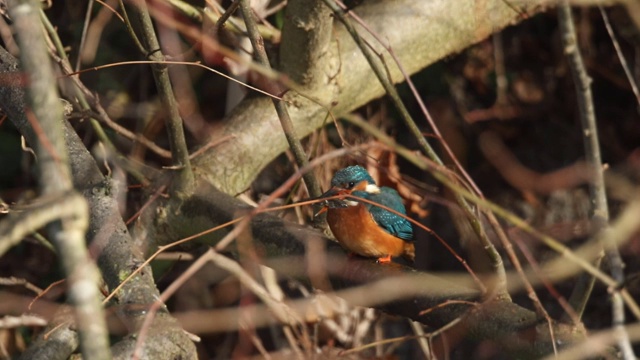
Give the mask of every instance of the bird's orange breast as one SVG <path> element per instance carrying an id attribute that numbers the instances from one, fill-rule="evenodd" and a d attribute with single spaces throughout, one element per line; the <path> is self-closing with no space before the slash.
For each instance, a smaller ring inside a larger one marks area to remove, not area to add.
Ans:
<path id="1" fill-rule="evenodd" d="M 383 257 L 389 255 L 393 257 L 403 255 L 411 257 L 414 254 L 409 254 L 408 246 L 413 250 L 413 244 L 408 243 L 403 240 L 388 233 L 379 227 L 367 210 L 362 204 L 355 206 L 351 206 L 344 208 L 332 208 L 328 210 L 327 221 L 336 239 L 348 250 L 363 256 L 372 257 Z"/>

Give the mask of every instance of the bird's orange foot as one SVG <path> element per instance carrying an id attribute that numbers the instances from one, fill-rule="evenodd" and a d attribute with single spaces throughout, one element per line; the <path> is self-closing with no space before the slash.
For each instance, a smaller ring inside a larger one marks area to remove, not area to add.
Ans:
<path id="1" fill-rule="evenodd" d="M 379 258 L 377 260 L 378 263 L 390 263 L 391 261 L 391 257 L 392 256 L 388 255 L 387 256 Z"/>

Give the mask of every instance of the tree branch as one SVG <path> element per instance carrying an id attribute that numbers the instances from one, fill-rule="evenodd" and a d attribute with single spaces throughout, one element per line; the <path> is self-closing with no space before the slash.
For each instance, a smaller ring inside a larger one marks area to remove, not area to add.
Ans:
<path id="1" fill-rule="evenodd" d="M 295 278 L 324 291 L 336 291 L 335 295 L 343 297 L 353 305 L 372 306 L 392 314 L 407 317 L 432 327 L 437 328 L 463 317 L 466 330 L 458 329 L 472 339 L 504 339 L 516 348 L 538 355 L 552 352 L 552 344 L 547 323 L 539 320 L 535 313 L 508 301 L 492 301 L 473 309 L 467 304 L 450 304 L 441 306 L 449 300 L 481 301 L 481 292 L 460 284 L 473 284 L 469 278 L 457 277 L 453 281 L 396 264 L 388 266 L 380 265 L 369 259 L 350 259 L 340 247 L 317 231 L 273 216 L 267 213 L 260 213 L 253 218 L 250 225 L 256 251 L 263 255 L 264 264 L 274 269 L 281 275 Z M 180 239 L 234 219 L 239 214 L 249 214 L 252 209 L 242 202 L 203 183 L 198 186 L 195 195 L 181 202 L 180 215 L 161 225 L 162 233 L 154 234 L 162 244 L 171 239 Z M 569 326 L 552 322 L 555 341 L 571 343 L 576 335 Z M 224 319 L 237 317 L 236 309 L 223 311 L 203 312 L 193 315 L 199 318 L 215 317 L 220 326 L 227 326 Z M 534 328 L 540 333 L 540 342 L 515 341 L 511 335 Z M 226 231 L 222 230 L 202 237 L 199 241 L 216 243 Z M 257 324 L 267 324 L 269 316 L 252 320 Z M 293 305 L 304 316 L 304 304 Z M 256 313 L 268 312 L 258 305 Z M 160 202 L 154 205 L 161 207 L 168 206 Z M 327 278 L 330 282 L 330 289 L 325 286 Z M 432 310 L 426 313 L 420 313 L 427 308 Z M 198 327 L 190 330 L 204 331 Z M 221 327 L 218 331 L 231 330 Z M 366 290 L 357 288 L 364 285 Z M 387 291 L 392 286 L 394 291 Z"/>
<path id="2" fill-rule="evenodd" d="M 331 42 L 333 19 L 331 12 L 320 0 L 292 0 L 287 3 L 285 10 L 285 19 L 282 31 L 282 42 L 279 53 L 280 57 L 279 68 L 293 80 L 304 88 L 312 92 L 321 89 L 328 76 L 338 71 L 331 68 L 336 66 L 329 63 L 332 58 L 330 48 Z"/>
<path id="3" fill-rule="evenodd" d="M 299 168 L 306 167 L 309 162 L 308 158 L 297 134 L 285 103 L 279 99 L 271 98 L 285 136 Z M 240 8 L 244 18 L 250 40 L 254 50 L 254 55 L 260 65 L 268 69 L 272 68 L 264 48 L 264 42 L 258 30 L 256 22 L 248 0 L 240 0 Z M 308 172 L 302 175 L 310 197 L 319 197 L 322 193 L 318 182 L 313 172 Z M 266 83 L 264 84 L 270 94 L 280 95 L 282 92 L 279 85 L 270 81 L 265 79 Z"/>
<path id="4" fill-rule="evenodd" d="M 604 178 L 604 171 L 601 158 L 596 119 L 591 88 L 591 80 L 588 75 L 578 47 L 570 6 L 567 0 L 562 0 L 558 10 L 558 17 L 561 30 L 564 49 L 569 61 L 569 65 L 574 81 L 582 128 L 585 152 L 587 163 L 593 167 L 594 175 L 593 180 L 590 185 L 590 196 L 593 207 L 593 214 L 592 221 L 604 248 L 610 266 L 612 277 L 619 285 L 624 283 L 623 263 L 616 244 L 612 242 L 608 235 L 609 221 L 609 215 Z M 613 328 L 618 330 L 623 335 L 618 338 L 618 346 L 623 355 L 623 359 L 636 359 L 633 349 L 624 328 L 625 318 L 624 304 L 620 293 L 614 292 L 612 296 L 612 306 Z M 585 289 L 584 298 L 589 297 L 592 287 L 582 286 L 578 290 Z M 572 294 L 571 299 L 580 298 Z"/>
<path id="5" fill-rule="evenodd" d="M 36 135 L 34 143 L 38 159 L 39 185 L 42 197 L 72 194 L 70 198 L 61 201 L 70 203 L 65 212 L 57 213 L 56 220 L 48 225 L 48 232 L 56 247 L 67 278 L 70 302 L 74 305 L 74 313 L 80 340 L 80 345 L 84 358 L 100 359 L 111 359 L 108 336 L 105 319 L 98 288 L 99 274 L 94 262 L 90 258 L 87 251 L 84 238 L 88 225 L 87 203 L 83 198 L 77 197 L 72 185 L 71 172 L 64 135 L 63 110 L 58 95 L 51 61 L 48 55 L 39 15 L 40 5 L 36 1 L 24 0 L 10 1 L 9 11 L 14 21 L 13 26 L 20 49 L 21 62 L 28 78 L 27 92 L 28 108 L 24 109 L 27 118 Z"/>
<path id="6" fill-rule="evenodd" d="M 546 4 L 545 0 L 518 2 L 520 13 L 509 3 L 502 0 L 490 0 L 479 3 L 475 1 L 455 1 L 369 0 L 358 7 L 357 12 L 382 38 L 387 39 L 408 73 L 412 74 L 446 56 L 459 51 L 483 39 L 506 26 L 521 20 L 522 14 L 542 10 L 541 4 Z M 261 170 L 288 147 L 286 138 L 273 130 L 280 127 L 277 114 L 266 107 L 269 102 L 260 98 L 247 98 L 227 116 L 224 127 L 215 136 L 226 136 L 232 134 L 236 137 L 193 161 L 212 184 L 230 194 L 236 194 L 246 189 Z M 336 117 L 352 110 L 384 94 L 384 90 L 343 26 L 336 26 L 332 34 L 332 41 L 324 56 L 329 69 L 323 73 L 316 89 L 304 89 L 324 103 L 336 105 L 330 109 Z M 290 91 L 285 97 L 289 104 L 288 109 L 298 136 L 303 138 L 324 124 L 328 110 Z M 402 81 L 404 75 L 395 67 L 390 67 L 391 78 L 395 82 Z M 365 39 L 373 46 L 376 52 L 384 52 L 383 47 L 364 34 Z M 282 53 L 293 47 L 285 41 L 297 41 L 293 39 L 282 39 Z M 261 150 L 259 154 L 248 151 L 259 146 Z M 265 136 L 269 136 L 269 142 L 264 142 Z"/>
<path id="7" fill-rule="evenodd" d="M 97 257 L 99 267 L 108 287 L 112 289 L 120 285 L 121 279 L 131 273 L 135 265 L 144 262 L 143 251 L 134 243 L 121 217 L 113 188 L 120 185 L 104 178 L 93 158 L 76 133 L 66 121 L 64 128 L 64 138 L 67 148 L 74 187 L 82 192 L 89 205 L 89 227 L 86 235 L 92 256 Z M 37 135 L 27 119 L 23 109 L 27 108 L 21 72 L 17 62 L 4 48 L 0 47 L 0 76 L 3 80 L 3 84 L 0 88 L 0 102 L 9 119 L 26 139 L 29 144 L 35 144 L 39 141 Z M 135 332 L 144 315 L 144 307 L 154 302 L 159 295 L 149 269 L 136 276 L 132 281 L 124 285 L 116 296 L 116 304 L 122 304 L 121 310 L 124 319 L 132 324 L 131 330 Z M 153 330 L 145 345 L 145 349 L 166 349 L 156 359 L 172 359 L 176 356 L 191 358 L 195 352 L 193 344 L 174 321 L 158 321 L 153 324 L 159 330 Z M 50 336 L 50 341 L 35 342 L 28 354 L 50 354 L 51 347 L 58 349 L 70 349 L 66 346 L 56 348 L 64 339 L 52 340 Z M 114 350 L 114 355 L 123 349 L 133 349 L 118 345 Z M 64 338 L 68 339 L 68 332 L 62 332 Z M 143 245 L 148 242 L 140 240 Z M 42 358 L 53 358 L 48 355 Z"/>
<path id="8" fill-rule="evenodd" d="M 158 63 L 151 66 L 154 78 L 162 104 L 167 112 L 165 119 L 165 124 L 169 139 L 174 166 L 180 175 L 174 186 L 178 196 L 183 196 L 192 190 L 194 179 L 185 138 L 182 120 L 178 110 L 178 106 L 171 83 L 167 65 Z M 146 52 L 144 55 L 151 61 L 163 62 L 165 58 L 157 38 L 146 4 L 144 0 L 134 0 L 130 2 L 132 10 L 130 18 L 132 22 L 139 29 L 142 45 Z"/>

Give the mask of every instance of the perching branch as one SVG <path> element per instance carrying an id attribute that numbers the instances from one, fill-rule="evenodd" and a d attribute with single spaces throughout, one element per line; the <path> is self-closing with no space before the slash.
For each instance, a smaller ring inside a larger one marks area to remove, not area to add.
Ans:
<path id="1" fill-rule="evenodd" d="M 469 305 L 460 304 L 438 307 L 442 303 L 450 300 L 481 301 L 480 292 L 460 284 L 466 283 L 473 287 L 470 279 L 445 280 L 433 275 L 421 273 L 409 268 L 398 265 L 382 266 L 368 259 L 348 259 L 343 250 L 315 230 L 277 218 L 267 213 L 257 214 L 251 221 L 250 228 L 256 250 L 263 255 L 263 262 L 283 276 L 293 277 L 326 291 L 323 285 L 323 273 L 330 279 L 331 289 L 354 305 L 373 306 L 396 315 L 405 316 L 433 327 L 440 327 L 460 317 L 464 317 L 471 338 L 497 338 L 539 325 L 539 319 L 534 313 L 508 301 L 498 300 L 480 306 L 478 311 L 471 311 Z M 186 237 L 194 233 L 231 220 L 239 214 L 249 214 L 252 209 L 243 203 L 205 184 L 201 184 L 193 197 L 183 200 L 179 217 L 173 217 L 170 223 L 163 225 L 163 233 L 157 236 L 173 239 Z M 549 353 L 553 345 L 545 340 L 537 345 L 520 343 L 515 346 L 529 347 L 527 351 Z M 572 342 L 572 337 L 564 326 L 553 323 L 556 340 Z M 199 240 L 216 243 L 221 237 L 220 231 L 206 236 Z M 369 284 L 377 289 L 372 291 L 376 296 L 364 295 L 371 293 L 351 287 Z M 227 316 L 213 311 L 210 316 L 219 316 L 217 322 L 222 326 Z M 549 335 L 546 322 L 538 330 Z M 382 290 L 392 283 L 395 290 L 391 292 Z M 257 324 L 268 320 L 268 316 L 264 319 L 253 319 Z M 187 229 L 184 225 L 188 218 L 192 227 Z M 434 308 L 434 310 L 421 315 L 420 311 Z M 236 255 L 237 250 L 229 249 Z M 159 207 L 166 206 L 158 202 Z"/>

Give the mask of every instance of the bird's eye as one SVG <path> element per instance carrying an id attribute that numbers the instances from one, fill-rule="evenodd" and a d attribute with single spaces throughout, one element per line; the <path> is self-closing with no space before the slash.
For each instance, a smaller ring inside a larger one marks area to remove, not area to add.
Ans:
<path id="1" fill-rule="evenodd" d="M 354 187 L 355 185 L 355 183 L 354 182 L 350 182 L 347 184 L 349 189 Z"/>

